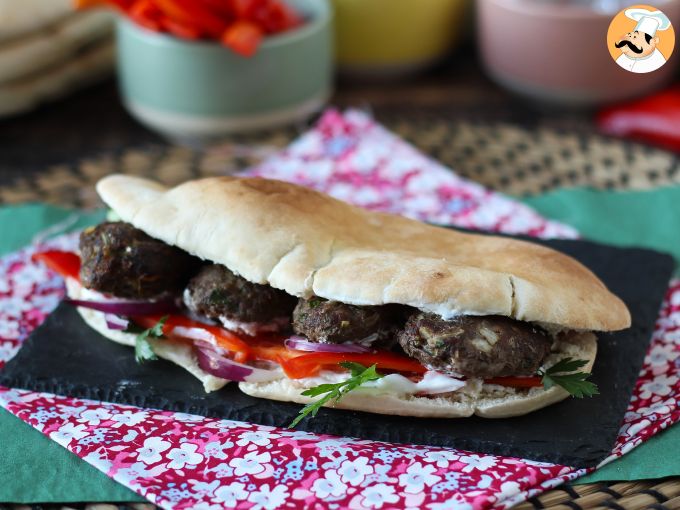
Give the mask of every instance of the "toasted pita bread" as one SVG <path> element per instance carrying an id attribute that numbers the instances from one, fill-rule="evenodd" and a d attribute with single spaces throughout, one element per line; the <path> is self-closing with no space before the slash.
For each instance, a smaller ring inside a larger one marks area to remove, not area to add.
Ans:
<path id="1" fill-rule="evenodd" d="M 120 217 L 151 236 L 207 260 L 222 264 L 251 282 L 270 285 L 296 296 L 317 296 L 354 305 L 404 304 L 448 319 L 460 315 L 502 315 L 529 322 L 539 322 L 558 329 L 611 331 L 629 327 L 631 318 L 625 305 L 590 271 L 571 257 L 536 244 L 505 238 L 462 233 L 421 223 L 407 218 L 363 210 L 307 188 L 280 181 L 252 178 L 221 177 L 190 181 L 171 189 L 150 180 L 114 174 L 101 180 L 96 187 L 101 197 Z"/>
<path id="2" fill-rule="evenodd" d="M 170 339 L 157 340 L 149 339 L 155 353 L 158 357 L 172 362 L 185 369 L 201 381 L 206 392 L 210 392 L 220 389 L 230 381 L 216 377 L 203 371 L 200 367 L 191 347 L 182 342 L 174 341 Z M 89 326 L 105 337 L 117 343 L 134 347 L 136 338 L 134 334 L 108 328 L 104 317 L 104 313 L 87 308 L 77 307 L 78 312 Z M 87 296 L 83 296 L 83 287 L 76 281 L 70 278 L 66 280 L 68 296 L 73 299 L 87 299 Z"/>

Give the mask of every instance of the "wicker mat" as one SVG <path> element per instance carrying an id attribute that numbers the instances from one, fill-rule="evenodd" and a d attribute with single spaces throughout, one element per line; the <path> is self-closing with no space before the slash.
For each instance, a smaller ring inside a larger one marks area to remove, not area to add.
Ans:
<path id="1" fill-rule="evenodd" d="M 537 510 L 541 509 L 558 510 L 640 510 L 644 509 L 665 510 L 680 510 L 680 479 L 672 479 L 664 481 L 629 482 L 610 484 L 595 484 L 572 487 L 565 485 L 514 507 L 515 510 Z M 26 505 L 0 506 L 0 510 L 136 510 L 153 510 L 158 507 L 150 504 L 113 505 L 109 504 L 73 504 L 63 505 L 52 504 L 48 505 Z"/>
<path id="2" fill-rule="evenodd" d="M 680 158 L 667 152 L 577 131 L 563 131 L 550 127 L 523 127 L 502 123 L 453 122 L 441 116 L 414 118 L 397 116 L 379 117 L 385 125 L 458 173 L 492 188 L 513 195 L 533 194 L 564 186 L 590 186 L 601 189 L 645 189 L 680 183 Z M 200 151 L 157 143 L 128 148 L 87 159 L 52 166 L 38 173 L 23 176 L 0 188 L 0 203 L 11 204 L 29 201 L 42 201 L 54 204 L 91 208 L 101 205 L 93 189 L 94 182 L 108 173 L 117 172 L 152 177 L 171 185 L 191 178 L 232 173 L 253 164 L 287 144 L 300 133 L 300 129 L 285 129 L 250 137 L 241 137 L 227 144 Z M 546 508 L 557 510 L 599 509 L 632 510 L 651 508 L 659 510 L 680 510 L 680 477 L 666 480 L 573 486 L 565 485 L 515 507 L 522 510 Z M 93 510 L 146 509 L 153 505 L 71 505 L 15 506 L 10 508 L 56 509 L 69 508 Z"/>
<path id="3" fill-rule="evenodd" d="M 537 510 L 541 509 L 558 510 L 639 510 L 645 509 L 664 510 L 680 510 L 680 479 L 671 479 L 663 481 L 626 482 L 623 483 L 582 485 L 574 487 L 566 485 L 516 506 L 514 510 Z M 48 505 L 22 505 L 0 506 L 0 510 L 153 510 L 157 508 L 150 504 L 113 505 L 109 504 L 72 504 L 64 505 L 50 504 Z"/>
<path id="4" fill-rule="evenodd" d="M 586 133 L 561 132 L 549 127 L 527 128 L 501 123 L 450 122 L 442 117 L 410 119 L 395 117 L 382 119 L 387 126 L 435 158 L 464 176 L 497 190 L 513 195 L 533 194 L 564 186 L 590 186 L 600 189 L 646 189 L 680 182 L 680 158 L 668 152 Z M 231 173 L 255 163 L 290 142 L 299 132 L 294 129 L 285 129 L 253 137 L 243 138 L 203 151 L 160 144 L 152 144 L 123 149 L 92 158 L 52 166 L 41 172 L 23 176 L 0 188 L 0 203 L 10 204 L 28 201 L 41 201 L 56 204 L 91 208 L 99 204 L 92 185 L 101 177 L 112 172 L 149 176 L 169 184 L 174 184 L 192 178 Z"/>

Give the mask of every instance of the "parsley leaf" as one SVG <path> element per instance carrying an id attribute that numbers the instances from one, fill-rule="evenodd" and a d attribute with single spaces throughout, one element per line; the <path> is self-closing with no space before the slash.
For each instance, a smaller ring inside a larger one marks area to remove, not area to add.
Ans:
<path id="1" fill-rule="evenodd" d="M 545 389 L 549 389 L 555 386 L 559 386 L 566 390 L 570 395 L 579 398 L 586 396 L 591 397 L 600 393 L 597 385 L 587 380 L 591 373 L 576 371 L 589 363 L 584 360 L 575 360 L 571 358 L 565 358 L 546 370 L 539 370 L 538 374 L 542 377 L 542 382 Z"/>
<path id="2" fill-rule="evenodd" d="M 351 371 L 351 377 L 345 381 L 338 383 L 332 383 L 324 384 L 305 390 L 302 395 L 313 397 L 323 395 L 320 399 L 307 405 L 301 410 L 299 414 L 288 427 L 293 428 L 307 415 L 315 416 L 320 408 L 325 404 L 331 402 L 338 402 L 343 396 L 367 382 L 377 380 L 385 376 L 377 372 L 375 364 L 367 368 L 359 363 L 351 362 L 341 362 L 339 365 Z"/>
<path id="3" fill-rule="evenodd" d="M 163 338 L 163 327 L 169 316 L 165 315 L 152 327 L 138 333 L 135 340 L 135 358 L 138 364 L 145 363 L 144 362 L 158 359 L 149 340 L 150 337 L 159 338 Z M 125 331 L 132 332 L 136 332 L 134 328 L 129 328 Z"/>

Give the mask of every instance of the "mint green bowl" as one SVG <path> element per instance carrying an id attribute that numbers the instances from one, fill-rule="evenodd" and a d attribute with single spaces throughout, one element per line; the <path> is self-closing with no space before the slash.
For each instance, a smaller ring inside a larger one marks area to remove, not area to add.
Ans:
<path id="1" fill-rule="evenodd" d="M 266 38 L 254 57 L 244 58 L 215 42 L 192 42 L 149 31 L 123 18 L 117 23 L 119 86 L 124 103 L 132 115 L 149 128 L 171 138 L 192 142 L 202 142 L 220 138 L 230 134 L 257 130 L 296 122 L 305 119 L 323 107 L 331 94 L 333 71 L 331 12 L 328 0 L 289 0 L 306 18 L 305 24 L 296 30 Z"/>

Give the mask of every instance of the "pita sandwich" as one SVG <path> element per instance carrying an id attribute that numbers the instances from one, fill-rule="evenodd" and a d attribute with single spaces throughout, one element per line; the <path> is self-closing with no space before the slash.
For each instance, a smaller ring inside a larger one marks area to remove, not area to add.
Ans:
<path id="1" fill-rule="evenodd" d="M 111 329 L 104 317 L 118 311 L 119 318 L 147 328 L 156 325 L 152 349 L 195 374 L 209 391 L 235 380 L 243 392 L 256 397 L 309 404 L 318 400 L 320 384 L 352 389 L 326 404 L 342 408 L 395 415 L 448 418 L 476 415 L 493 418 L 521 415 L 562 400 L 571 394 L 562 385 L 545 383 L 550 371 L 585 381 L 597 354 L 597 333 L 630 327 L 630 316 L 625 304 L 583 265 L 562 253 L 528 242 L 501 237 L 458 232 L 401 217 L 364 210 L 309 189 L 279 181 L 256 178 L 220 177 L 191 181 L 172 188 L 141 178 L 113 174 L 99 182 L 96 189 L 116 219 L 83 231 L 80 244 L 80 270 L 69 283 L 69 293 L 88 324 L 110 339 L 133 346 L 140 338 Z M 170 298 L 183 303 L 159 320 L 161 305 Z"/>

